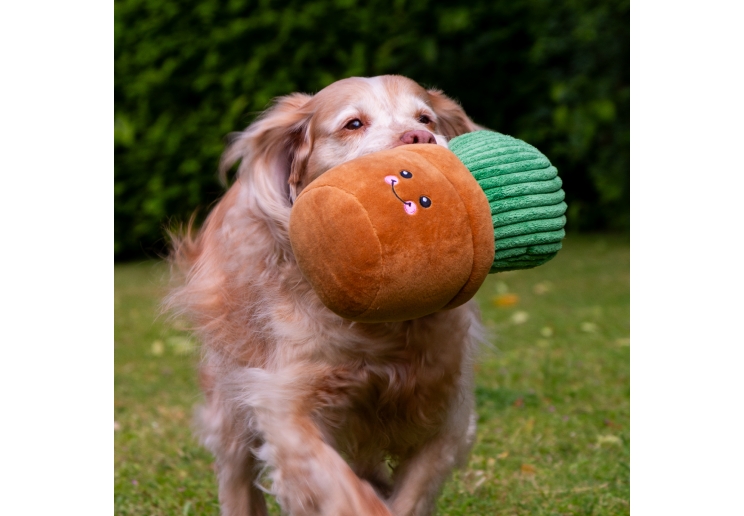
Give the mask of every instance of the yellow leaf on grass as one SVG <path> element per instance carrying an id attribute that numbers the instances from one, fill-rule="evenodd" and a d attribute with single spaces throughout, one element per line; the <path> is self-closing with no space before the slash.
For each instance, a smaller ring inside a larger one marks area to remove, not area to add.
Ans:
<path id="1" fill-rule="evenodd" d="M 535 284 L 533 287 L 533 292 L 538 295 L 542 295 L 552 290 L 553 286 L 551 282 L 546 281 Z"/>
<path id="2" fill-rule="evenodd" d="M 531 433 L 533 429 L 535 424 L 535 419 L 533 418 L 529 418 L 531 419 L 527 420 L 524 426 L 524 430 L 527 434 Z"/>
<path id="3" fill-rule="evenodd" d="M 509 456 L 509 452 L 507 451 L 505 451 L 497 455 L 497 458 L 500 459 L 504 459 L 508 457 Z"/>
<path id="4" fill-rule="evenodd" d="M 598 325 L 592 322 L 582 322 L 580 326 L 581 331 L 583 332 L 590 333 L 594 333 L 598 331 Z"/>
<path id="5" fill-rule="evenodd" d="M 526 322 L 529 318 L 529 314 L 527 312 L 523 311 L 518 311 L 513 314 L 511 318 L 512 323 L 516 325 L 522 324 Z"/>
<path id="6" fill-rule="evenodd" d="M 510 293 L 504 293 L 496 296 L 492 298 L 492 304 L 497 307 L 506 307 L 515 305 L 519 302 L 519 298 L 516 294 Z"/>
<path id="7" fill-rule="evenodd" d="M 194 349 L 194 345 L 192 341 L 188 337 L 182 336 L 172 336 L 167 339 L 167 343 L 173 350 L 175 354 L 180 355 L 186 355 L 191 353 Z"/>
<path id="8" fill-rule="evenodd" d="M 520 468 L 521 472 L 526 475 L 535 475 L 536 473 L 536 469 L 533 465 L 527 464 L 522 464 Z"/>
<path id="9" fill-rule="evenodd" d="M 164 345 L 162 341 L 161 340 L 157 340 L 152 343 L 151 348 L 151 353 L 155 356 L 160 356 L 163 354 L 164 350 Z"/>
<path id="10" fill-rule="evenodd" d="M 599 435 L 597 439 L 597 444 L 600 445 L 606 444 L 613 445 L 618 445 L 622 444 L 622 440 L 618 437 L 614 435 Z"/>

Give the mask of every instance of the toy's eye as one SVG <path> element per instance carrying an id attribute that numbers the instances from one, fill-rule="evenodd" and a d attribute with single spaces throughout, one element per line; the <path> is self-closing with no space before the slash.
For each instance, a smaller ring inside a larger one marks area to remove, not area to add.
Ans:
<path id="1" fill-rule="evenodd" d="M 412 173 L 406 170 L 402 170 L 400 173 L 400 174 L 402 177 L 407 179 L 412 178 Z"/>
<path id="2" fill-rule="evenodd" d="M 425 196 L 421 196 L 419 200 L 420 205 L 424 208 L 426 208 L 430 207 L 432 203 L 431 199 Z"/>
<path id="3" fill-rule="evenodd" d="M 352 130 L 356 130 L 361 128 L 364 124 L 358 119 L 354 119 L 350 121 L 345 125 L 345 129 Z"/>
<path id="4" fill-rule="evenodd" d="M 426 115 L 420 115 L 418 119 L 419 122 L 423 124 L 427 124 L 431 123 L 431 119 Z"/>

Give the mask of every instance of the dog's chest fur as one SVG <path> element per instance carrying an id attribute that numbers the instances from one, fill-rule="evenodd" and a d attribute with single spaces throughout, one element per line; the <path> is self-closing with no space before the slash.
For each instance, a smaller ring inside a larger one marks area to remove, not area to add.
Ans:
<path id="1" fill-rule="evenodd" d="M 400 331 L 377 356 L 367 354 L 349 359 L 330 368 L 325 376 L 318 380 L 313 415 L 330 440 L 340 449 L 351 456 L 362 456 L 383 450 L 391 457 L 404 457 L 412 453 L 417 446 L 431 437 L 440 429 L 452 403 L 456 402 L 465 351 L 462 346 L 463 317 L 454 311 L 436 315 L 417 323 L 416 331 Z"/>

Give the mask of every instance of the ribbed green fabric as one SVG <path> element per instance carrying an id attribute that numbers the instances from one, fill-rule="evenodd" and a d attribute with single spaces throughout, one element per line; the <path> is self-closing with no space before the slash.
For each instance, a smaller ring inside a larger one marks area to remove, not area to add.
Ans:
<path id="1" fill-rule="evenodd" d="M 496 250 L 490 273 L 502 271 L 535 267 L 549 261 L 561 249 L 564 236 L 566 204 L 561 180 L 547 158 L 534 147 L 516 138 L 490 131 L 478 131 L 459 136 L 449 141 L 449 147 L 468 168 L 485 192 L 491 208 Z"/>

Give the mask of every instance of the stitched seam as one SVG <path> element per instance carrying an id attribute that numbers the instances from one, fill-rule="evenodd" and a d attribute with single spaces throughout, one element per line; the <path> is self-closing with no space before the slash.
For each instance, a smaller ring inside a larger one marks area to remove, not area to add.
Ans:
<path id="1" fill-rule="evenodd" d="M 378 244 L 378 251 L 380 258 L 382 272 L 382 276 L 381 280 L 385 277 L 385 266 L 384 261 L 382 258 L 382 248 L 377 229 L 370 218 L 368 212 L 355 194 L 341 187 L 334 185 L 323 185 L 318 187 L 315 189 L 328 188 L 333 188 L 341 191 L 353 197 L 356 202 L 362 207 L 366 218 L 372 228 Z M 381 287 L 382 281 L 378 281 L 377 289 L 373 298 L 370 302 L 361 312 L 354 315 L 354 317 L 360 317 L 367 313 L 378 297 Z"/>

